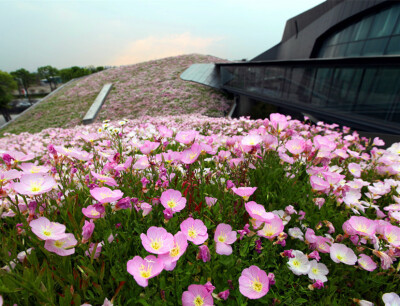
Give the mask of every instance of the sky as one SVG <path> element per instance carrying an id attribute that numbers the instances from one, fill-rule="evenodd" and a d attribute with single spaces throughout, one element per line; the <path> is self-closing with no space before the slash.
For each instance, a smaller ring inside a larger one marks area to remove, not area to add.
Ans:
<path id="1" fill-rule="evenodd" d="M 0 70 L 9 72 L 22 68 L 34 72 L 40 66 L 51 65 L 59 69 L 74 66 L 112 66 L 127 65 L 172 56 L 194 53 L 210 55 L 229 60 L 251 59 L 280 42 L 283 32 L 286 20 L 323 2 L 323 0 L 0 0 Z"/>

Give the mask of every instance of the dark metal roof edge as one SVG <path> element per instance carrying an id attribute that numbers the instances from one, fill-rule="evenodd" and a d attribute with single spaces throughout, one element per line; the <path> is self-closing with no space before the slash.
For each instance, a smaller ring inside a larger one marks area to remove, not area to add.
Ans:
<path id="1" fill-rule="evenodd" d="M 235 62 L 229 63 L 215 63 L 216 67 L 223 66 L 249 66 L 264 65 L 268 64 L 272 65 L 283 64 L 319 64 L 323 63 L 332 64 L 366 64 L 370 65 L 385 64 L 394 64 L 400 63 L 400 56 L 396 55 L 385 55 L 381 56 L 373 56 L 353 57 L 331 58 L 320 58 L 300 59 L 282 60 L 260 61 Z"/>

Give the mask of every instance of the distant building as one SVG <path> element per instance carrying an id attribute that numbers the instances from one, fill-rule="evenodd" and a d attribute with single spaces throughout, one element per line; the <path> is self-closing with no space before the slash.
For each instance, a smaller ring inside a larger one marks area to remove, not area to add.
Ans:
<path id="1" fill-rule="evenodd" d="M 202 83 L 217 84 L 215 87 L 234 94 L 238 103 L 237 115 L 246 115 L 251 113 L 256 101 L 267 103 L 275 107 L 308 114 L 320 120 L 336 122 L 364 131 L 394 134 L 400 134 L 400 1 L 376 0 L 328 0 L 313 8 L 288 20 L 280 43 L 249 61 L 224 64 L 216 64 L 212 73 L 214 79 L 201 76 Z"/>

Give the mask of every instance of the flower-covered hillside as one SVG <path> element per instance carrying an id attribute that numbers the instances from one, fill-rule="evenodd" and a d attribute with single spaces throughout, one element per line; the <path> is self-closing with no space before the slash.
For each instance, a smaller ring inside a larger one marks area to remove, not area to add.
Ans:
<path id="1" fill-rule="evenodd" d="M 76 80 L 36 107 L 19 118 L 0 132 L 18 133 L 23 132 L 37 132 L 49 127 L 73 127 L 80 124 L 84 116 L 104 84 L 112 82 L 114 86 L 100 112 L 98 118 L 100 122 L 105 119 L 116 120 L 122 118 L 139 118 L 145 115 L 153 116 L 198 113 L 211 116 L 222 116 L 229 108 L 230 101 L 222 94 L 208 87 L 202 85 L 184 81 L 179 78 L 180 74 L 193 63 L 201 63 L 224 62 L 224 60 L 210 56 L 193 54 L 166 58 L 128 66 L 123 66 L 107 70 Z"/>
<path id="2" fill-rule="evenodd" d="M 320 123 L 315 126 L 278 114 L 272 114 L 265 120 L 210 118 L 199 115 L 145 117 L 129 121 L 123 120 L 70 129 L 48 129 L 36 134 L 9 135 L 0 140 L 0 167 L 0 241 L 0 304 L 37 305 L 294 305 L 398 305 L 400 288 L 399 274 L 400 242 L 400 143 L 385 150 L 381 139 L 367 140 L 346 128 Z"/>

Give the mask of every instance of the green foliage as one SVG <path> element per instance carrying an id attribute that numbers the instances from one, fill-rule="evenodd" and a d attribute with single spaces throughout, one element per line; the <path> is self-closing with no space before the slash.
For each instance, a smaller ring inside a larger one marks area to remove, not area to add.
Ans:
<path id="1" fill-rule="evenodd" d="M 12 99 L 13 98 L 12 93 L 17 87 L 17 85 L 12 76 L 8 73 L 0 70 L 0 108 L 8 108 L 9 104 Z"/>

